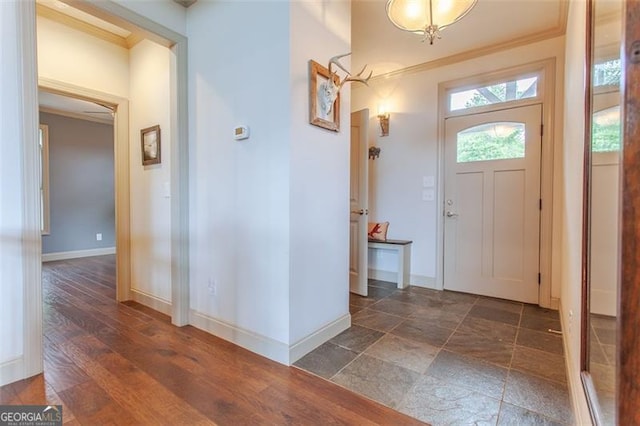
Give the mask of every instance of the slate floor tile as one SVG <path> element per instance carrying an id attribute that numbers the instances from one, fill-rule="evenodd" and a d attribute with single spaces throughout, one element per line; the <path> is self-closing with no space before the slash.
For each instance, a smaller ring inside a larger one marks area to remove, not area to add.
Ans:
<path id="1" fill-rule="evenodd" d="M 426 309 L 421 309 L 414 312 L 410 317 L 411 318 L 419 319 L 423 324 L 437 326 L 452 329 L 456 329 L 460 324 L 464 318 L 464 314 L 448 311 L 450 310 L 435 308 L 430 308 Z"/>
<path id="2" fill-rule="evenodd" d="M 520 314 L 503 310 L 479 305 L 474 305 L 469 312 L 470 317 L 471 316 L 503 323 L 509 324 L 514 326 L 518 326 L 520 319 Z"/>
<path id="3" fill-rule="evenodd" d="M 333 344 L 358 353 L 363 352 L 368 347 L 384 335 L 382 332 L 363 327 L 356 325 L 352 325 L 351 327 L 330 340 L 328 341 Z"/>
<path id="4" fill-rule="evenodd" d="M 312 351 L 294 365 L 331 380 L 354 391 L 433 425 L 573 425 L 564 362 L 562 337 L 546 330 L 561 329 L 558 312 L 527 304 L 482 296 L 410 286 L 406 289 L 397 289 L 394 283 L 370 280 L 369 298 L 350 294 L 351 328 Z M 596 389 L 604 405 L 613 386 L 610 377 L 615 365 L 615 347 L 610 338 L 615 327 L 615 319 L 596 315 L 591 318 L 592 341 L 600 351 L 592 351 L 592 374 L 597 382 Z M 611 416 L 614 411 L 603 408 L 603 416 Z"/>
<path id="5" fill-rule="evenodd" d="M 473 358 L 463 356 L 446 350 L 441 350 L 425 374 L 426 376 L 433 377 L 453 385 L 464 387 L 497 399 L 501 399 L 503 394 L 504 386 L 508 371 L 507 369 L 483 362 Z"/>
<path id="6" fill-rule="evenodd" d="M 511 361 L 514 347 L 512 343 L 502 341 L 479 334 L 473 330 L 468 328 L 466 329 L 461 326 L 448 340 L 444 347 L 445 349 L 469 356 L 504 367 L 508 367 Z"/>
<path id="7" fill-rule="evenodd" d="M 401 302 L 396 300 L 389 299 L 385 299 L 377 302 L 369 307 L 370 309 L 402 317 L 408 317 L 413 313 L 421 309 L 415 305 Z"/>
<path id="8" fill-rule="evenodd" d="M 560 355 L 520 346 L 515 347 L 511 368 L 519 370 L 523 372 L 533 374 L 551 380 L 563 383 L 566 383 L 566 378 L 564 357 Z"/>
<path id="9" fill-rule="evenodd" d="M 437 326 L 426 325 L 418 319 L 407 319 L 391 331 L 392 334 L 407 339 L 425 343 L 435 346 L 443 346 L 453 332 L 453 330 Z"/>
<path id="10" fill-rule="evenodd" d="M 546 417 L 544 415 L 530 411 L 526 409 L 503 402 L 501 406 L 497 426 L 561 426 L 562 424 Z"/>
<path id="11" fill-rule="evenodd" d="M 431 376 L 423 376 L 416 386 L 409 392 L 400 406 L 399 411 L 433 425 L 495 425 L 498 419 L 500 401 L 467 388 L 457 386 Z"/>
<path id="12" fill-rule="evenodd" d="M 384 332 L 389 331 L 399 324 L 404 320 L 403 318 L 367 308 L 360 311 L 352 316 L 352 324 Z"/>
<path id="13" fill-rule="evenodd" d="M 518 345 L 553 353 L 561 355 L 563 354 L 563 344 L 561 336 L 547 332 L 542 332 L 521 328 L 519 331 L 516 343 Z"/>
<path id="14" fill-rule="evenodd" d="M 568 391 L 566 385 L 544 379 L 517 371 L 518 370 L 510 370 L 506 383 L 505 392 L 503 400 L 508 403 L 539 413 L 543 413 L 550 418 L 561 423 L 569 423 L 572 417 Z"/>
<path id="15" fill-rule="evenodd" d="M 505 300 L 501 299 L 485 297 L 481 297 L 477 300 L 476 305 L 509 312 L 517 314 L 521 314 L 523 310 L 523 305 L 522 303 Z"/>
<path id="16" fill-rule="evenodd" d="M 419 378 L 420 374 L 405 368 L 363 354 L 350 364 L 334 377 L 332 381 L 353 391 L 364 395 L 393 408 L 397 407 L 405 395 Z"/>
<path id="17" fill-rule="evenodd" d="M 364 352 L 364 354 L 392 363 L 419 373 L 423 373 L 431 364 L 437 355 L 439 348 L 428 344 L 409 340 L 398 337 L 391 334 L 387 334 Z"/>
<path id="18" fill-rule="evenodd" d="M 297 361 L 294 365 L 302 369 L 306 370 L 324 378 L 328 379 L 332 377 L 354 359 L 357 357 L 357 353 L 330 343 L 326 342 Z"/>

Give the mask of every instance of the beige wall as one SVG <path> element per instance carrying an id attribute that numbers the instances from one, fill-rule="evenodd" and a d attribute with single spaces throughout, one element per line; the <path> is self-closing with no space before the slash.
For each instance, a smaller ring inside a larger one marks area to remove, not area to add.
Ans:
<path id="1" fill-rule="evenodd" d="M 128 99 L 130 115 L 129 153 L 130 159 L 131 280 L 132 296 L 140 302 L 167 313 L 171 300 L 170 199 L 166 194 L 169 190 L 171 133 L 170 122 L 170 79 L 171 51 L 145 39 L 129 50 L 42 17 L 38 17 L 38 71 L 39 77 Z M 162 164 L 143 167 L 141 161 L 140 129 L 160 124 L 162 135 Z"/>
<path id="2" fill-rule="evenodd" d="M 131 288 L 134 299 L 169 314 L 168 306 L 171 302 L 171 237 L 170 186 L 171 148 L 170 85 L 171 53 L 169 49 L 147 40 L 143 40 L 130 49 L 129 59 L 130 139 L 129 149 L 130 161 L 130 185 L 131 229 L 130 233 L 131 251 Z M 141 136 L 139 130 L 160 124 L 161 134 L 161 163 L 142 167 Z M 145 300 L 144 295 L 160 303 L 154 303 L 150 300 Z"/>
<path id="3" fill-rule="evenodd" d="M 114 95 L 127 98 L 129 90 L 129 54 L 127 49 L 39 16 L 37 20 L 38 48 L 38 76 Z"/>
<path id="4" fill-rule="evenodd" d="M 561 255 L 563 259 L 561 273 L 561 317 L 563 324 L 567 367 L 577 425 L 590 424 L 590 419 L 585 397 L 580 380 L 581 267 L 582 233 L 582 205 L 584 134 L 584 75 L 586 2 L 570 2 L 569 16 L 566 39 L 566 70 L 565 74 L 564 129 L 562 185 L 558 190 L 562 198 L 562 217 L 557 232 L 561 237 Z"/>
<path id="5" fill-rule="evenodd" d="M 562 146 L 562 118 L 564 67 L 564 36 L 421 72 L 401 74 L 388 79 L 380 79 L 370 82 L 370 87 L 354 86 L 352 97 L 352 112 L 368 107 L 371 115 L 369 144 L 382 148 L 380 158 L 370 162 L 370 192 L 369 197 L 370 221 L 390 221 L 388 238 L 413 239 L 411 270 L 411 281 L 412 285 L 435 286 L 437 246 L 436 225 L 438 208 L 435 201 L 422 201 L 423 176 L 434 176 L 438 187 L 438 87 L 440 83 L 476 76 L 551 58 L 556 61 L 555 85 L 555 108 L 553 137 L 554 155 L 554 187 L 559 187 Z M 553 238 L 552 286 L 551 297 L 556 304 L 560 294 L 560 279 L 559 239 Z M 388 137 L 379 137 L 379 125 L 376 117 L 378 105 L 385 101 L 391 114 L 390 133 Z M 389 262 L 382 253 L 370 258 L 370 267 L 384 269 Z M 560 213 L 557 195 L 554 193 L 554 224 L 559 221 Z"/>

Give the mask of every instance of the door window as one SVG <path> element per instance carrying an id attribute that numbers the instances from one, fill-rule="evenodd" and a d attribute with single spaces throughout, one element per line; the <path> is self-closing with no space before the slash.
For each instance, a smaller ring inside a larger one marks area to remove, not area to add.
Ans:
<path id="1" fill-rule="evenodd" d="M 525 124 L 517 122 L 493 122 L 472 127 L 457 133 L 457 162 L 461 163 L 479 161 L 525 158 Z"/>

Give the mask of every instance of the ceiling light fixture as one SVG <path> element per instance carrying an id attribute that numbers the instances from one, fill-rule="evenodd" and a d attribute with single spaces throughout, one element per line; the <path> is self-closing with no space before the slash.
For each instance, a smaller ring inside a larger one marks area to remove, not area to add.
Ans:
<path id="1" fill-rule="evenodd" d="M 432 45 L 435 38 L 440 38 L 440 31 L 450 25 L 458 21 L 466 15 L 475 5 L 478 0 L 388 0 L 386 7 L 387 15 L 392 23 L 397 27 L 405 31 L 411 32 L 423 35 L 423 41 L 428 39 Z"/>

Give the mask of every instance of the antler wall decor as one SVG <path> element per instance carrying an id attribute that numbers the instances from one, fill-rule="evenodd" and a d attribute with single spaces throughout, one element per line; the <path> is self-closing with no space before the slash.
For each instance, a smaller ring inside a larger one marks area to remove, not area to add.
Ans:
<path id="1" fill-rule="evenodd" d="M 310 119 L 311 124 L 326 128 L 330 130 L 339 131 L 339 93 L 346 82 L 358 82 L 368 86 L 368 82 L 372 75 L 372 71 L 369 72 L 368 76 L 362 77 L 368 65 L 364 66 L 361 71 L 354 76 L 339 62 L 341 58 L 351 55 L 351 52 L 346 54 L 338 55 L 331 58 L 326 68 L 314 61 L 310 61 L 311 66 Z M 342 80 L 337 73 L 337 69 L 342 70 L 346 75 Z M 325 78 L 320 81 L 318 80 L 317 74 Z"/>
<path id="2" fill-rule="evenodd" d="M 351 52 L 345 54 L 332 57 L 329 61 L 328 68 L 330 77 L 329 78 L 325 85 L 326 87 L 325 91 L 327 98 L 326 100 L 329 108 L 328 112 L 330 112 L 332 106 L 338 94 L 346 82 L 359 82 L 368 86 L 368 82 L 372 75 L 372 70 L 366 78 L 361 78 L 367 66 L 366 64 L 359 73 L 354 76 L 338 61 L 342 58 L 351 55 Z M 339 85 L 334 82 L 337 72 L 332 70 L 333 65 L 345 72 L 347 75 L 341 82 L 338 76 Z"/>

